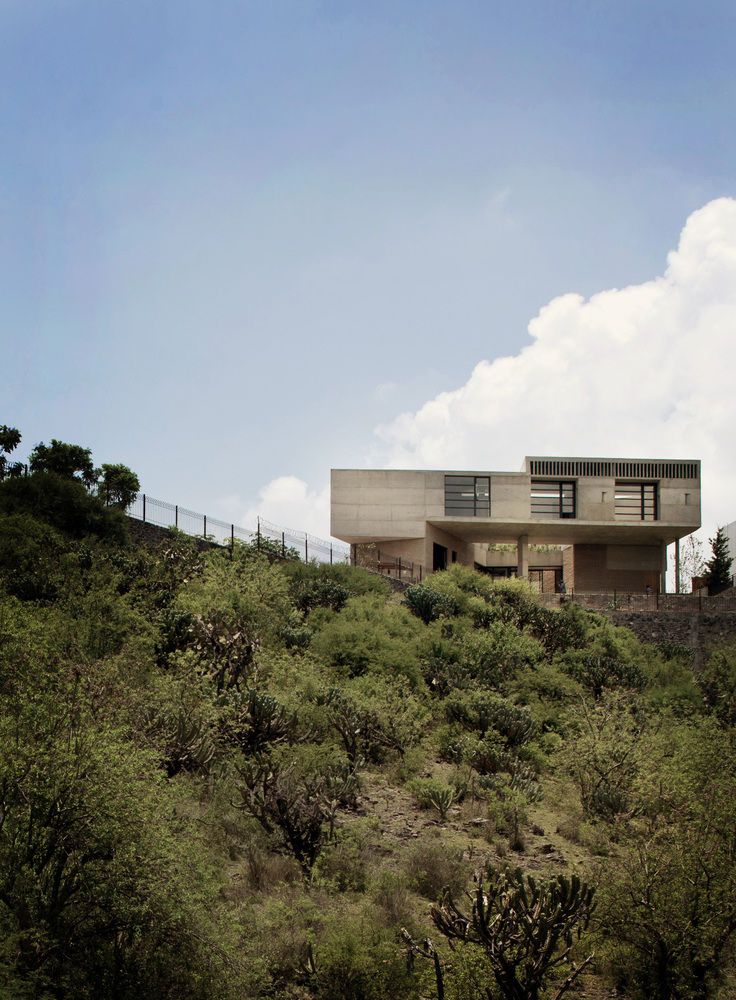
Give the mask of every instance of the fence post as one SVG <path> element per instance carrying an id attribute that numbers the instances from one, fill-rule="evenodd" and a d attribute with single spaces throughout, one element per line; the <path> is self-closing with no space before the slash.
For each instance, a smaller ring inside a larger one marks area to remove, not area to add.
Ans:
<path id="1" fill-rule="evenodd" d="M 234 553 L 234 525 L 235 524 L 231 523 L 231 558 Z"/>
<path id="2" fill-rule="evenodd" d="M 333 546 L 331 542 L 330 547 L 330 565 L 334 564 L 333 563 Z"/>
<path id="3" fill-rule="evenodd" d="M 203 515 L 203 537 L 206 538 L 207 536 L 207 519 L 206 515 L 207 514 Z"/>
<path id="4" fill-rule="evenodd" d="M 282 558 L 285 559 L 286 557 L 285 536 L 285 532 L 282 531 Z"/>
<path id="5" fill-rule="evenodd" d="M 142 496 L 142 520 L 144 524 L 146 521 L 146 496 L 144 493 Z"/>
<path id="6" fill-rule="evenodd" d="M 419 569 L 419 582 L 421 585 L 422 579 L 422 564 L 420 564 Z"/>
<path id="7" fill-rule="evenodd" d="M 308 563 L 309 559 L 308 558 L 308 538 L 305 532 L 305 563 Z"/>
<path id="8" fill-rule="evenodd" d="M 257 549 L 260 550 L 261 537 L 260 526 L 260 518 L 258 515 L 257 520 Z"/>
<path id="9" fill-rule="evenodd" d="M 175 505 L 175 526 L 178 530 L 178 505 Z"/>

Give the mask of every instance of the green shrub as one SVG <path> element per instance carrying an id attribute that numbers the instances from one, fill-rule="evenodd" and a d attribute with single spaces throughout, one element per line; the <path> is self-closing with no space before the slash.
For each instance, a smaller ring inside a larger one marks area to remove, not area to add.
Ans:
<path id="1" fill-rule="evenodd" d="M 584 690 L 581 684 L 557 665 L 543 661 L 518 673 L 506 686 L 507 693 L 519 704 L 523 705 L 528 709 L 540 733 L 549 731 L 564 734 L 568 716 L 567 711 L 570 705 L 579 704 L 583 696 Z"/>
<path id="2" fill-rule="evenodd" d="M 362 892 L 366 891 L 371 854 L 371 837 L 372 833 L 369 823 L 359 821 L 338 830 L 334 840 L 321 854 L 314 869 L 316 878 L 341 892 L 349 891 Z"/>
<path id="3" fill-rule="evenodd" d="M 57 597 L 65 583 L 62 560 L 69 547 L 59 533 L 48 525 L 27 514 L 16 514 L 8 516 L 0 516 L 0 584 L 7 593 L 24 600 L 50 601 Z"/>
<path id="4" fill-rule="evenodd" d="M 423 809 L 435 808 L 441 819 L 445 819 L 456 798 L 455 789 L 446 783 L 434 778 L 418 778 L 409 782 L 407 788 L 415 797 L 419 805 Z"/>
<path id="5" fill-rule="evenodd" d="M 369 886 L 370 897 L 383 914 L 386 926 L 397 929 L 401 927 L 412 925 L 414 919 L 412 897 L 410 887 L 410 879 L 406 872 L 398 872 L 388 868 L 379 868 L 371 880 Z"/>
<path id="6" fill-rule="evenodd" d="M 470 876 L 470 864 L 463 860 L 461 851 L 450 848 L 437 834 L 429 833 L 421 836 L 407 852 L 404 861 L 404 867 L 414 888 L 427 899 L 436 900 L 446 888 L 453 894 L 460 893 L 466 885 Z"/>
<path id="7" fill-rule="evenodd" d="M 334 614 L 317 625 L 318 630 L 311 644 L 313 652 L 345 676 L 354 677 L 373 672 L 404 676 L 415 686 L 420 680 L 417 640 L 423 625 L 404 608 L 388 604 L 375 594 L 350 599 L 340 614 Z"/>
<path id="8" fill-rule="evenodd" d="M 376 922 L 375 915 L 365 912 L 354 916 L 336 915 L 330 920 L 314 947 L 314 972 L 309 979 L 310 993 L 319 1000 L 400 1000 L 418 997 L 418 983 L 410 976 L 402 951 L 397 947 L 394 935 Z"/>
<path id="9" fill-rule="evenodd" d="M 697 682 L 702 692 L 703 699 L 707 707 L 720 722 L 728 726 L 736 726 L 736 645 L 729 645 L 711 652 L 697 676 Z"/>
<path id="10" fill-rule="evenodd" d="M 427 624 L 441 617 L 450 617 L 459 613 L 459 605 L 451 596 L 440 593 L 430 587 L 421 585 L 413 585 L 406 589 L 404 596 L 404 603 L 413 614 Z"/>
<path id="11" fill-rule="evenodd" d="M 492 687 L 498 687 L 525 667 L 536 663 L 541 659 L 543 651 L 539 642 L 510 624 L 502 621 L 495 621 L 487 629 L 475 631 L 467 635 L 463 644 L 463 661 L 470 675 L 480 683 Z"/>

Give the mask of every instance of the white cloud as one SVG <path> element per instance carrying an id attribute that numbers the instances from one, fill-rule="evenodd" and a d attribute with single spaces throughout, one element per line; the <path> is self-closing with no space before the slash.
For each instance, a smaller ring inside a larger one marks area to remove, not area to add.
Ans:
<path id="1" fill-rule="evenodd" d="M 245 510 L 241 515 L 239 523 L 255 527 L 258 515 L 279 526 L 307 532 L 322 538 L 329 538 L 329 486 L 314 490 L 310 489 L 307 483 L 295 476 L 285 475 L 272 480 L 259 491 L 257 502 Z"/>
<path id="2" fill-rule="evenodd" d="M 678 247 L 669 254 L 664 274 L 642 284 L 600 292 L 587 300 L 572 292 L 551 300 L 528 325 L 531 343 L 514 356 L 480 361 L 462 387 L 438 395 L 413 412 L 404 413 L 377 430 L 370 464 L 391 467 L 518 469 L 525 454 L 700 458 L 703 463 L 703 513 L 706 530 L 736 518 L 736 460 L 733 441 L 736 417 L 736 199 L 719 198 L 691 215 L 682 231 Z M 325 535 L 329 530 L 329 487 L 314 489 L 291 475 L 271 481 L 259 494 L 258 511 L 273 521 Z"/>
<path id="3" fill-rule="evenodd" d="M 669 254 L 665 274 L 643 284 L 600 292 L 587 300 L 573 293 L 551 300 L 528 325 L 532 342 L 515 356 L 480 362 L 462 387 L 436 396 L 414 412 L 406 413 L 378 429 L 381 462 L 392 467 L 518 468 L 524 455 L 605 455 L 700 458 L 703 463 L 703 510 L 705 527 L 736 519 L 736 461 L 733 444 L 736 407 L 736 200 L 721 198 L 690 215 L 682 232 L 678 248 Z"/>

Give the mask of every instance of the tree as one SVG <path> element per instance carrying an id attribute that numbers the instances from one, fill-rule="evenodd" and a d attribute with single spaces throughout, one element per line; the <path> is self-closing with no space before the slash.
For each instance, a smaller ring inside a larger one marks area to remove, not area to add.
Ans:
<path id="1" fill-rule="evenodd" d="M 19 444 L 21 440 L 21 434 L 17 429 L 4 425 L 0 425 L 0 480 L 21 474 L 23 467 L 22 463 L 18 462 L 10 462 L 8 457 L 15 449 Z"/>
<path id="2" fill-rule="evenodd" d="M 736 929 L 736 817 L 733 806 L 736 789 L 736 753 L 732 739 L 712 719 L 663 727 L 642 741 L 642 771 L 633 788 L 637 818 L 617 824 L 615 838 L 621 845 L 602 865 L 598 922 L 614 951 L 611 957 L 618 987 L 628 996 L 647 1000 L 708 1000 L 722 981 L 732 953 Z"/>
<path id="3" fill-rule="evenodd" d="M 692 578 L 702 576 L 704 566 L 703 553 L 703 543 L 695 534 L 691 534 L 685 540 L 680 549 L 680 572 L 679 589 L 681 593 L 692 592 Z M 673 575 L 677 572 L 676 561 L 673 553 L 671 560 L 671 567 Z"/>
<path id="4" fill-rule="evenodd" d="M 431 915 L 436 927 L 451 941 L 458 940 L 482 946 L 490 961 L 496 983 L 505 1000 L 536 1000 L 559 969 L 570 970 L 565 980 L 557 985 L 553 1000 L 559 1000 L 593 958 L 592 954 L 579 964 L 572 963 L 570 956 L 574 943 L 586 929 L 593 911 L 594 888 L 583 882 L 575 875 L 568 877 L 560 875 L 546 881 L 538 881 L 520 870 L 499 872 L 489 867 L 486 879 L 480 874 L 476 876 L 476 889 L 470 896 L 473 910 L 469 916 L 459 910 L 447 891 L 440 903 L 432 908 Z"/>
<path id="5" fill-rule="evenodd" d="M 122 464 L 103 464 L 98 471 L 98 494 L 106 505 L 127 509 L 134 500 L 140 488 L 140 482 L 138 476 L 129 468 Z"/>
<path id="6" fill-rule="evenodd" d="M 155 754 L 142 750 L 114 729 L 95 721 L 74 687 L 43 690 L 37 678 L 32 696 L 26 693 L 0 710 L 0 941 L 0 993 L 5 996 L 91 999 L 102 995 L 124 1000 L 222 1000 L 229 976 L 221 945 L 222 931 L 207 914 L 215 912 L 218 884 L 200 849 L 195 831 L 176 815 L 176 795 L 164 779 Z"/>
<path id="7" fill-rule="evenodd" d="M 733 561 L 729 553 L 728 539 L 723 528 L 719 527 L 714 537 L 709 540 L 712 550 L 712 554 L 705 567 L 705 577 L 709 594 L 717 594 L 731 585 L 731 566 Z"/>
<path id="8" fill-rule="evenodd" d="M 90 490 L 97 482 L 97 474 L 92 461 L 91 450 L 78 445 L 66 443 L 53 438 L 48 446 L 41 442 L 34 448 L 29 457 L 29 464 L 32 472 L 50 472 L 65 478 L 80 481 Z"/>
<path id="9" fill-rule="evenodd" d="M 60 531 L 76 537 L 92 534 L 123 543 L 128 538 L 127 517 L 117 509 L 105 507 L 98 498 L 88 492 L 81 482 L 51 473 L 34 473 L 28 476 L 7 479 L 0 483 L 0 514 L 29 514 L 36 519 L 47 522 Z"/>

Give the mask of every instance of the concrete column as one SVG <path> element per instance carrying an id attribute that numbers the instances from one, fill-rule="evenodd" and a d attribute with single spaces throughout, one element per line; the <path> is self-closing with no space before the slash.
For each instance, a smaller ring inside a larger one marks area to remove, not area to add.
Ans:
<path id="1" fill-rule="evenodd" d="M 660 593 L 665 593 L 666 591 L 667 556 L 667 544 L 662 541 L 661 546 L 662 561 L 661 562 L 660 587 Z"/>
<path id="2" fill-rule="evenodd" d="M 675 542 L 675 566 L 676 582 L 675 591 L 679 594 L 681 589 L 680 582 L 680 541 L 678 537 Z"/>
<path id="3" fill-rule="evenodd" d="M 517 548 L 517 576 L 524 579 L 528 579 L 528 535 L 522 535 L 518 537 Z"/>

